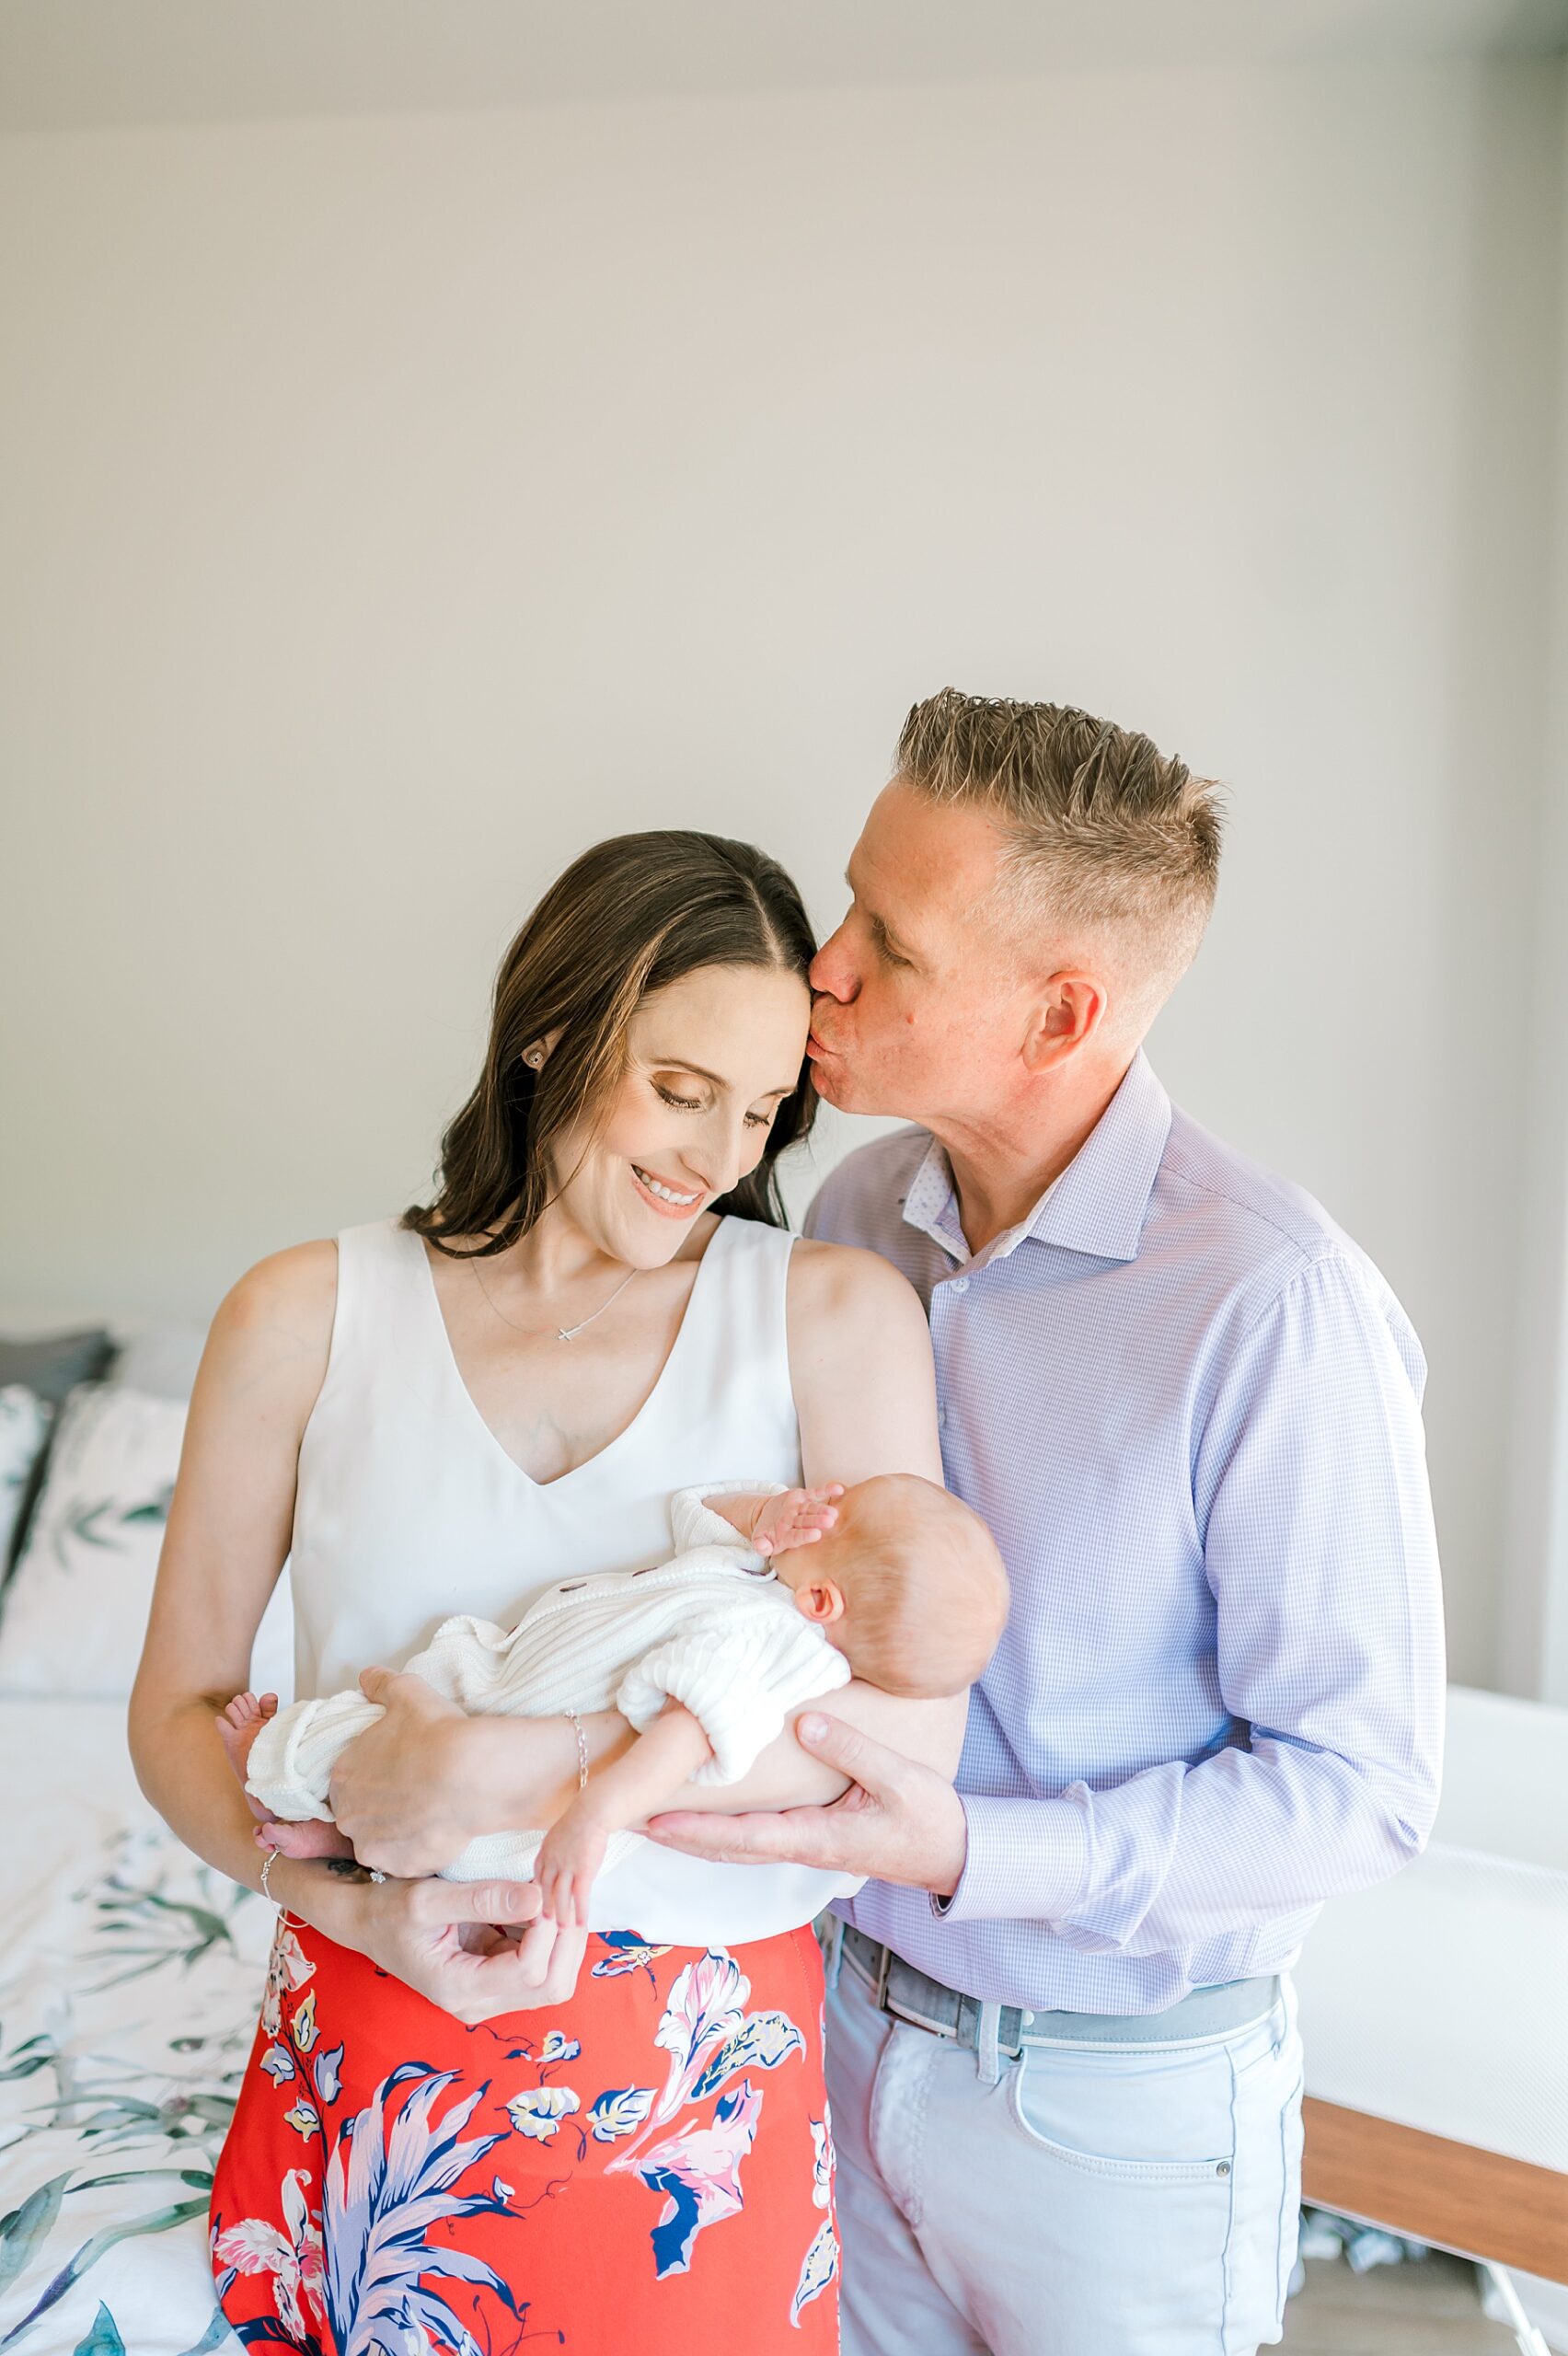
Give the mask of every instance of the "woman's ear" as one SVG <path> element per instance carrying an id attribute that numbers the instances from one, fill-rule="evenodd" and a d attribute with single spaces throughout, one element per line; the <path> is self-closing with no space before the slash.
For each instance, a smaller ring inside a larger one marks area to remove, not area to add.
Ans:
<path id="1" fill-rule="evenodd" d="M 843 1617 L 845 1606 L 842 1591 L 833 1580 L 819 1580 L 797 1586 L 794 1589 L 795 1607 L 809 1620 L 824 1627 Z"/>
<path id="2" fill-rule="evenodd" d="M 522 1060 L 534 1072 L 541 1070 L 563 1034 L 564 1025 L 559 1025 L 528 1044 L 523 1052 Z"/>

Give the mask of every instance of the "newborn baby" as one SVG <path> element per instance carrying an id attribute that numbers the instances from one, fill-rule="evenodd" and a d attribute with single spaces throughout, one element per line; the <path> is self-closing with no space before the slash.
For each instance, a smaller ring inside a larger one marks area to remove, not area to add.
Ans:
<path id="1" fill-rule="evenodd" d="M 577 1796 L 549 1830 L 484 1835 L 443 1870 L 449 1879 L 536 1878 L 547 1911 L 561 1925 L 585 1922 L 594 1876 L 688 1780 L 726 1784 L 742 1777 L 796 1708 L 859 1677 L 896 1695 L 933 1697 L 961 1692 L 989 1661 L 1008 1612 L 1007 1576 L 985 1524 L 945 1489 L 914 1475 L 888 1475 L 844 1488 L 776 1490 L 739 1484 L 677 1494 L 671 1511 L 676 1553 L 663 1565 L 565 1580 L 544 1592 L 510 1632 L 471 1616 L 448 1619 L 406 1667 L 471 1714 L 540 1716 L 619 1709 L 640 1738 L 617 1759 L 583 1778 Z M 283 1709 L 242 1693 L 216 1723 L 258 1818 L 277 1824 L 268 1842 L 291 1855 L 352 1854 L 327 1806 L 331 1770 L 341 1750 L 384 1714 L 355 1689 Z"/>

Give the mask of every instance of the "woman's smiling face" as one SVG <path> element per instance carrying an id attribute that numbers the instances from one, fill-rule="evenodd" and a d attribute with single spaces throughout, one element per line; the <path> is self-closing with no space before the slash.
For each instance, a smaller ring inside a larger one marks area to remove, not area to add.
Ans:
<path id="1" fill-rule="evenodd" d="M 705 965 L 643 999 L 628 1027 L 626 1068 L 599 1122 L 572 1127 L 559 1141 L 553 1170 L 559 1206 L 590 1241 L 614 1258 L 637 1268 L 662 1265 L 676 1255 L 695 1219 L 758 1164 L 778 1106 L 798 1084 L 810 1020 L 810 997 L 803 978 L 790 971 L 765 967 Z"/>

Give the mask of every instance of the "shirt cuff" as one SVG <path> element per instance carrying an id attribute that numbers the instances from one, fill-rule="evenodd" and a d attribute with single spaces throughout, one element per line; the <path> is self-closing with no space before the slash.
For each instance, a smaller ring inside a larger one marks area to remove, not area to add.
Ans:
<path id="1" fill-rule="evenodd" d="M 1009 1920 L 1051 1923 L 1069 1917 L 1084 1895 L 1091 1862 L 1086 1820 L 1078 1807 L 1068 1799 L 963 1795 L 963 1800 L 967 1824 L 967 1848 L 964 1867 L 951 1898 L 932 1897 L 933 1911 L 944 1922 Z"/>

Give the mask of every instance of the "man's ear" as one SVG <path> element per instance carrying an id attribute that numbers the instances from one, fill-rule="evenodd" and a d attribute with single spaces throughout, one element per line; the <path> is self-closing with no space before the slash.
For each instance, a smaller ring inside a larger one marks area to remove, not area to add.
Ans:
<path id="1" fill-rule="evenodd" d="M 794 1588 L 795 1607 L 809 1620 L 819 1625 L 828 1626 L 842 1617 L 845 1607 L 841 1589 L 832 1580 L 819 1580 Z"/>
<path id="2" fill-rule="evenodd" d="M 1092 1038 L 1104 1015 L 1108 1000 L 1104 984 L 1084 970 L 1066 968 L 1050 976 L 1033 1010 L 1022 1050 L 1024 1061 L 1032 1071 L 1039 1073 L 1058 1068 Z"/>

